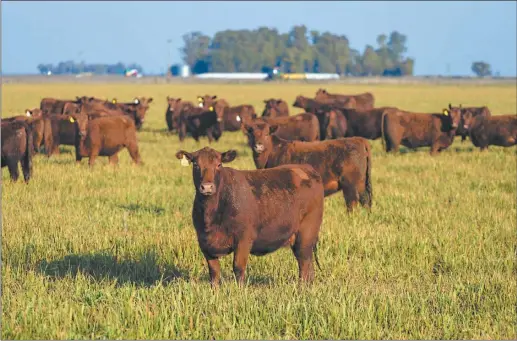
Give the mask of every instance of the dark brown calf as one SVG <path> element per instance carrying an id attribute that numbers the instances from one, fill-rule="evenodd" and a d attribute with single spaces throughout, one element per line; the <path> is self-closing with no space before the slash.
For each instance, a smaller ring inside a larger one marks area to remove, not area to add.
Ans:
<path id="1" fill-rule="evenodd" d="M 271 168 L 287 164 L 310 164 L 321 176 L 324 184 L 325 196 L 331 195 L 341 190 L 349 212 L 360 202 L 364 207 L 371 208 L 372 202 L 371 165 L 371 149 L 367 140 L 359 137 L 343 138 L 327 141 L 308 142 L 288 141 L 278 137 L 274 133 L 276 128 L 270 126 L 266 123 L 244 125 L 247 131 L 248 143 L 252 150 L 255 164 L 258 169 Z"/>
<path id="2" fill-rule="evenodd" d="M 284 246 L 290 246 L 298 263 L 300 281 L 312 281 L 314 276 L 313 253 L 317 261 L 316 249 L 324 208 L 323 187 L 320 175 L 310 165 L 287 165 L 265 170 L 244 171 L 223 167 L 222 164 L 233 161 L 237 153 L 233 150 L 221 153 L 206 147 L 193 153 L 180 151 L 175 155 L 179 159 L 184 159 L 193 164 L 193 180 L 196 194 L 193 202 L 192 217 L 200 248 L 208 264 L 211 283 L 218 286 L 220 278 L 219 257 L 234 253 L 233 268 L 237 281 L 243 284 L 249 254 L 260 256 L 271 253 Z"/>
<path id="3" fill-rule="evenodd" d="M 208 111 L 214 110 L 217 114 L 218 121 L 221 125 L 221 129 L 225 131 L 238 131 L 241 126 L 241 121 L 249 119 L 253 119 L 257 117 L 256 113 L 253 106 L 248 104 L 235 106 L 231 107 L 225 99 L 217 99 L 217 96 L 204 95 L 206 96 L 198 96 L 199 106 Z"/>
<path id="4" fill-rule="evenodd" d="M 474 116 L 473 112 L 467 111 L 464 116 L 464 120 L 465 128 L 468 130 L 470 138 L 475 147 L 479 147 L 482 151 L 487 150 L 489 145 L 494 145 L 498 146 L 509 147 L 517 144 L 517 115 L 497 115 L 488 117 L 481 115 Z"/>
<path id="5" fill-rule="evenodd" d="M 413 113 L 400 110 L 390 111 L 385 114 L 383 128 L 383 137 L 387 152 L 397 152 L 400 144 L 412 149 L 427 146 L 431 147 L 430 155 L 435 155 L 439 152 L 449 147 L 453 142 L 456 130 L 461 120 L 461 113 L 459 109 L 452 110 L 444 109 L 442 114 L 427 114 Z"/>
<path id="6" fill-rule="evenodd" d="M 203 108 L 190 106 L 184 106 L 181 111 L 179 117 L 178 129 L 180 142 L 184 140 L 188 132 L 199 143 L 199 136 L 207 136 L 210 144 L 214 138 L 217 142 L 223 133 L 216 113 L 212 110 L 207 111 Z"/>
<path id="7" fill-rule="evenodd" d="M 2 119 L 2 123 L 3 122 L 24 121 L 31 125 L 31 129 L 33 133 L 33 144 L 34 152 L 39 152 L 39 150 L 44 141 L 45 123 L 43 111 L 37 108 L 32 110 L 28 109 L 26 110 L 25 115 L 20 115 Z"/>
<path id="8" fill-rule="evenodd" d="M 289 108 L 287 102 L 281 99 L 275 99 L 271 98 L 271 99 L 264 100 L 265 106 L 264 110 L 261 117 L 269 117 L 273 118 L 278 117 L 289 116 Z"/>
<path id="9" fill-rule="evenodd" d="M 280 137 L 287 140 L 312 141 L 318 141 L 320 138 L 319 122 L 316 116 L 308 113 L 304 113 L 286 117 L 279 117 L 273 118 L 263 117 L 252 120 L 243 121 L 243 123 L 256 123 L 265 122 L 272 126 L 277 126 L 278 128 L 275 134 Z M 246 136 L 247 132 L 243 124 L 242 130 Z"/>
<path id="10" fill-rule="evenodd" d="M 118 164 L 118 152 L 124 148 L 127 148 L 130 155 L 135 164 L 142 164 L 138 146 L 136 128 L 134 122 L 131 118 L 124 116 L 111 116 L 95 118 L 90 118 L 85 115 L 71 115 L 68 119 L 74 126 L 77 138 L 75 143 L 76 161 L 80 162 L 83 157 L 88 157 L 90 168 L 94 165 L 97 156 L 108 156 L 110 164 Z"/>
<path id="11" fill-rule="evenodd" d="M 1 168 L 7 166 L 10 174 L 11 179 L 14 183 L 18 180 L 19 174 L 18 164 L 20 161 L 25 182 L 28 183 L 32 175 L 33 134 L 31 130 L 31 126 L 27 122 L 21 121 L 4 122 L 2 119 L 1 128 Z"/>
<path id="12" fill-rule="evenodd" d="M 369 110 L 374 108 L 374 104 L 375 100 L 373 95 L 369 92 L 364 93 L 355 95 L 350 95 L 332 94 L 328 93 L 325 89 L 319 89 L 316 93 L 315 99 L 319 101 L 320 100 L 337 100 L 348 103 L 348 108 L 352 108 L 361 111 Z"/>

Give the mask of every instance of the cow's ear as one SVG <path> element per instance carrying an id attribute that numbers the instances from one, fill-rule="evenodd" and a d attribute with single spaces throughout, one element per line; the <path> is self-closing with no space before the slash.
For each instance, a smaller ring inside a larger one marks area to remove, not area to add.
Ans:
<path id="1" fill-rule="evenodd" d="M 277 99 L 276 102 L 277 106 L 278 105 L 282 103 L 282 99 Z"/>
<path id="2" fill-rule="evenodd" d="M 30 116 L 29 117 L 33 115 L 31 111 L 28 109 L 26 109 L 26 116 Z"/>
<path id="3" fill-rule="evenodd" d="M 180 102 L 181 100 L 181 98 L 177 98 L 176 101 L 176 102 Z"/>
<path id="4" fill-rule="evenodd" d="M 167 96 L 166 99 L 169 100 L 170 100 L 170 96 Z"/>
<path id="5" fill-rule="evenodd" d="M 217 95 L 215 95 L 211 97 L 213 98 L 211 99 L 216 100 L 217 99 Z"/>
<path id="6" fill-rule="evenodd" d="M 270 100 L 263 100 L 263 101 L 266 105 L 269 101 Z"/>
<path id="7" fill-rule="evenodd" d="M 449 114 L 449 110 L 447 109 L 443 109 L 443 115 L 448 116 Z"/>
<path id="8" fill-rule="evenodd" d="M 221 160 L 223 163 L 227 163 L 231 162 L 236 158 L 237 154 L 236 150 L 228 150 L 228 151 L 221 154 Z"/>
<path id="9" fill-rule="evenodd" d="M 189 162 L 192 162 L 193 158 L 193 156 L 192 154 L 187 152 L 183 150 L 181 150 L 176 153 L 176 158 L 181 160 L 182 159 L 186 158 Z"/>
<path id="10" fill-rule="evenodd" d="M 147 103 L 151 103 L 153 100 L 153 99 L 151 96 L 147 101 Z"/>
<path id="11" fill-rule="evenodd" d="M 451 111 L 452 110 L 452 106 L 450 102 L 448 107 Z"/>
<path id="12" fill-rule="evenodd" d="M 271 135 L 275 133 L 277 131 L 278 127 L 278 125 L 272 125 L 274 126 L 270 126 L 269 130 L 269 134 Z"/>

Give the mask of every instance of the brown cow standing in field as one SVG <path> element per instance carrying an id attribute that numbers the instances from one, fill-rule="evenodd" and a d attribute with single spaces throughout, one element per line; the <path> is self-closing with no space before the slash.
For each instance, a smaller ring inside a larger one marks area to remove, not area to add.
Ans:
<path id="1" fill-rule="evenodd" d="M 7 166 L 10 174 L 11 179 L 14 183 L 18 180 L 19 174 L 18 164 L 20 161 L 25 182 L 28 183 L 32 175 L 33 134 L 30 126 L 27 122 L 21 121 L 3 122 L 2 119 L 1 128 L 1 168 Z"/>
<path id="2" fill-rule="evenodd" d="M 212 110 L 206 110 L 199 107 L 187 106 L 183 106 L 179 115 L 178 132 L 180 141 L 184 140 L 188 132 L 199 143 L 199 136 L 207 136 L 210 144 L 214 138 L 217 142 L 222 134 L 221 124 L 218 120 L 217 114 Z"/>
<path id="3" fill-rule="evenodd" d="M 183 108 L 190 107 L 194 107 L 193 103 L 189 101 L 185 101 L 180 98 L 174 98 L 167 96 L 168 105 L 165 116 L 167 125 L 169 132 L 173 132 L 178 130 L 180 114 Z"/>
<path id="4" fill-rule="evenodd" d="M 451 103 L 449 103 L 449 108 L 450 110 L 455 109 L 460 109 L 462 114 L 462 118 L 464 116 L 466 112 L 470 112 L 474 117 L 479 116 L 490 117 L 491 113 L 488 107 L 484 106 L 480 107 L 462 107 L 461 103 L 458 107 L 452 107 Z M 465 128 L 463 124 L 460 124 L 457 129 L 456 132 L 456 136 L 461 136 L 461 142 L 465 141 L 469 133 L 468 134 L 468 129 Z"/>
<path id="5" fill-rule="evenodd" d="M 265 122 L 279 127 L 277 128 L 276 135 L 286 140 L 313 141 L 318 141 L 320 138 L 319 122 L 315 115 L 305 113 L 294 115 L 293 116 L 272 118 L 263 117 L 252 120 L 244 120 L 241 128 L 246 136 L 247 132 L 244 128 L 244 123 L 256 123 Z"/>
<path id="6" fill-rule="evenodd" d="M 57 114 L 62 114 L 63 112 L 64 107 L 66 103 L 75 103 L 78 101 L 70 100 L 61 100 L 53 98 L 43 98 L 40 103 L 40 108 L 44 114 L 52 115 Z"/>
<path id="7" fill-rule="evenodd" d="M 75 126 L 77 139 L 75 141 L 76 161 L 80 162 L 83 157 L 88 157 L 90 168 L 94 165 L 97 156 L 107 156 L 111 164 L 118 164 L 118 153 L 122 148 L 127 148 L 130 155 L 135 164 L 142 164 L 138 146 L 136 128 L 134 122 L 131 118 L 124 116 L 110 116 L 95 118 L 90 118 L 85 115 L 72 115 L 67 118 Z"/>
<path id="8" fill-rule="evenodd" d="M 206 110 L 210 110 L 211 107 L 217 114 L 218 120 L 221 124 L 224 131 L 238 131 L 241 126 L 242 120 L 253 119 L 257 117 L 254 107 L 248 104 L 235 106 L 230 106 L 226 100 L 222 99 L 217 99 L 217 96 L 206 95 L 202 97 L 198 96 L 199 105 Z"/>
<path id="9" fill-rule="evenodd" d="M 443 114 L 428 114 L 414 113 L 400 110 L 390 111 L 384 116 L 383 135 L 387 152 L 397 152 L 400 144 L 412 149 L 427 146 L 431 147 L 430 155 L 435 155 L 439 152 L 449 147 L 453 142 L 456 130 L 461 120 L 461 111 L 458 109 L 443 109 Z"/>
<path id="10" fill-rule="evenodd" d="M 355 95 L 350 95 L 332 94 L 328 93 L 325 89 L 319 89 L 316 93 L 315 99 L 319 101 L 322 100 L 336 100 L 347 103 L 348 108 L 355 109 L 361 111 L 369 110 L 374 108 L 374 104 L 375 100 L 373 94 L 369 92 L 364 93 Z"/>
<path id="11" fill-rule="evenodd" d="M 31 129 L 33 133 L 33 144 L 34 152 L 38 152 L 44 140 L 45 123 L 45 119 L 43 116 L 43 111 L 37 108 L 30 110 L 31 109 L 26 109 L 25 115 L 20 115 L 2 119 L 2 123 L 3 122 L 24 121 L 31 125 Z"/>
<path id="12" fill-rule="evenodd" d="M 287 141 L 273 134 L 277 128 L 266 123 L 243 125 L 247 132 L 248 143 L 253 152 L 253 158 L 257 169 L 270 168 L 287 164 L 310 164 L 321 176 L 324 184 L 325 196 L 331 195 L 341 190 L 350 213 L 359 201 L 364 207 L 371 208 L 372 202 L 371 165 L 371 148 L 367 140 L 359 137 L 343 138 L 335 140 L 312 142 Z"/>
<path id="13" fill-rule="evenodd" d="M 470 138 L 475 147 L 479 147 L 482 151 L 487 150 L 489 145 L 494 145 L 498 146 L 509 147 L 517 144 L 517 116 L 513 114 L 492 116 L 474 115 L 471 111 L 467 111 L 463 116 L 465 130 L 468 130 Z"/>
<path id="14" fill-rule="evenodd" d="M 180 151 L 175 155 L 179 159 L 186 158 L 193 166 L 193 180 L 196 192 L 192 212 L 192 217 L 200 248 L 208 264 L 211 283 L 215 286 L 219 285 L 220 275 L 219 257 L 234 253 L 233 268 L 236 279 L 240 284 L 244 282 L 246 266 L 250 254 L 260 256 L 271 253 L 284 246 L 290 246 L 298 263 L 300 281 L 312 281 L 314 277 L 313 252 L 319 267 L 316 253 L 319 232 L 322 221 L 324 206 L 323 187 L 320 175 L 310 165 L 285 165 L 271 169 L 245 171 L 224 167 L 222 163 L 229 163 L 235 159 L 236 151 L 232 150 L 222 153 L 206 147 L 193 153 Z"/>
<path id="15" fill-rule="evenodd" d="M 271 99 L 264 100 L 265 106 L 264 110 L 261 117 L 269 117 L 273 118 L 278 117 L 289 116 L 289 108 L 287 102 L 281 99 L 275 99 L 271 98 Z"/>

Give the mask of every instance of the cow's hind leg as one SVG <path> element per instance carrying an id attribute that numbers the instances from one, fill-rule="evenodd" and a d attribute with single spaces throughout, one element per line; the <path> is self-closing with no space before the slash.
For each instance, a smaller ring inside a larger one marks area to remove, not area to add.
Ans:
<path id="1" fill-rule="evenodd" d="M 127 147 L 130 156 L 135 164 L 140 165 L 142 164 L 142 161 L 140 155 L 138 146 L 136 142 L 131 142 Z"/>
<path id="2" fill-rule="evenodd" d="M 353 211 L 355 207 L 359 204 L 360 200 L 360 196 L 358 191 L 357 188 L 344 177 L 341 177 L 340 182 L 344 198 L 347 208 L 347 210 L 349 213 Z"/>
<path id="3" fill-rule="evenodd" d="M 114 166 L 118 165 L 119 160 L 118 155 L 118 153 L 116 153 L 112 155 L 108 158 L 110 164 L 114 165 Z"/>
<path id="4" fill-rule="evenodd" d="M 303 282 L 312 282 L 314 278 L 314 274 L 313 255 L 315 255 L 316 249 L 316 245 L 318 241 L 318 236 L 323 217 L 323 209 L 314 205 L 311 210 L 305 215 L 300 223 L 299 232 L 295 235 L 295 239 L 292 248 L 293 253 L 297 260 L 299 268 L 299 280 Z M 321 201 L 319 204 L 324 205 Z M 316 256 L 316 262 L 317 260 L 317 254 Z"/>
<path id="5" fill-rule="evenodd" d="M 12 181 L 15 182 L 18 180 L 19 176 L 19 172 L 18 161 L 16 158 L 8 157 L 6 160 L 7 165 L 10 175 Z"/>

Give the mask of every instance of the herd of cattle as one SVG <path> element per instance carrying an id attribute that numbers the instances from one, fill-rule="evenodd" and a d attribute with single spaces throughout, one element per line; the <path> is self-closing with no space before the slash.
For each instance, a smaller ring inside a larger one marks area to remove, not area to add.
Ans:
<path id="1" fill-rule="evenodd" d="M 257 170 L 237 170 L 221 166 L 234 160 L 237 154 L 233 149 L 223 153 L 207 147 L 191 153 L 181 150 L 175 155 L 184 165 L 193 164 L 193 180 L 196 192 L 192 215 L 200 247 L 208 263 L 211 282 L 217 284 L 220 276 L 219 257 L 234 252 L 234 273 L 242 283 L 249 254 L 262 255 L 272 252 L 283 246 L 291 246 L 299 265 L 300 280 L 311 280 L 315 274 L 312 263 L 322 219 L 324 197 L 342 191 L 349 213 L 359 204 L 369 209 L 372 205 L 371 148 L 368 140 L 382 139 L 386 152 L 396 152 L 401 145 L 411 148 L 430 146 L 432 156 L 449 147 L 457 135 L 464 141 L 468 136 L 474 145 L 484 151 L 489 145 L 510 146 L 517 144 L 517 115 L 492 115 L 488 107 L 454 107 L 450 105 L 438 113 L 413 113 L 394 107 L 375 107 L 373 94 L 346 95 L 332 94 L 320 88 L 314 98 L 297 96 L 292 106 L 303 109 L 303 113 L 289 115 L 289 106 L 283 99 L 267 99 L 262 115 L 258 117 L 252 105 L 230 106 L 227 100 L 208 95 L 198 96 L 196 104 L 177 98 L 167 97 L 168 104 L 165 115 L 168 131 L 178 134 L 181 142 L 190 134 L 197 142 L 201 136 L 207 136 L 209 142 L 216 141 L 227 131 L 242 131 L 247 137 Z M 29 181 L 32 170 L 32 155 L 43 147 L 48 157 L 59 152 L 59 145 L 75 145 L 76 162 L 87 156 L 92 167 L 97 156 L 108 156 L 110 163 L 117 164 L 119 150 L 126 148 L 136 165 L 141 163 L 136 133 L 143 125 L 146 113 L 153 98 L 135 98 L 133 102 L 123 103 L 83 96 L 70 101 L 44 97 L 38 109 L 29 110 L 23 115 L 1 119 L 2 167 L 7 166 L 14 182 L 19 177 L 18 163 L 21 163 L 25 182 Z"/>

